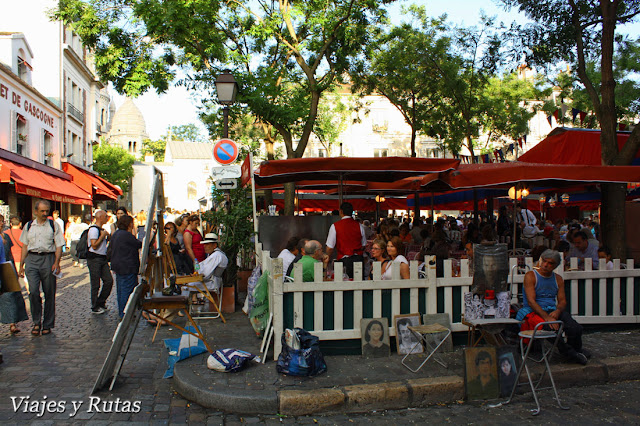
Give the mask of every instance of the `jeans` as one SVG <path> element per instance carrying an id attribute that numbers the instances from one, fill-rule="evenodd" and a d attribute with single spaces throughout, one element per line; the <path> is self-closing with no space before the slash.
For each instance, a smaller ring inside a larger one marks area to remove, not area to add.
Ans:
<path id="1" fill-rule="evenodd" d="M 113 280 L 109 266 L 105 256 L 99 256 L 95 257 L 89 257 L 87 260 L 87 265 L 89 270 L 91 289 L 91 308 L 95 309 L 99 307 L 105 307 L 108 298 L 111 292 L 113 284 Z M 103 282 L 102 289 L 100 289 L 100 279 Z"/>
<path id="2" fill-rule="evenodd" d="M 118 312 L 121 319 L 124 315 L 124 311 L 129 297 L 138 283 L 137 274 L 130 274 L 124 275 L 116 274 L 117 301 L 118 303 Z"/>

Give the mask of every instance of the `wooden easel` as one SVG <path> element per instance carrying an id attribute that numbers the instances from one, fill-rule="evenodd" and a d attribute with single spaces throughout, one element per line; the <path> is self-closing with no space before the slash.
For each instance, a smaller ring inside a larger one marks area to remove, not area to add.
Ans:
<path id="1" fill-rule="evenodd" d="M 189 302 L 187 296 L 179 295 L 166 296 L 161 293 L 171 274 L 167 260 L 170 256 L 175 272 L 175 264 L 169 246 L 165 244 L 163 231 L 164 227 L 163 215 L 164 209 L 164 199 L 162 174 L 157 172 L 153 188 L 151 201 L 147 217 L 146 232 L 144 241 L 141 268 L 144 267 L 144 277 L 149 285 L 148 294 L 141 301 L 141 309 L 158 321 L 152 341 L 154 341 L 158 330 L 163 321 L 178 329 L 202 340 L 210 354 L 212 350 L 202 332 L 195 322 L 189 312 Z M 171 320 L 172 312 L 182 311 L 196 331 L 192 332 L 177 324 Z M 154 237 L 160 256 L 150 256 L 150 247 L 153 243 L 150 238 L 155 223 L 156 229 Z M 160 315 L 153 311 L 160 310 Z M 163 312 L 169 312 L 163 316 Z"/>
<path id="2" fill-rule="evenodd" d="M 165 245 L 165 249 L 162 254 L 163 264 L 163 269 L 165 272 L 165 279 L 170 281 L 172 273 L 175 278 L 175 282 L 177 286 L 186 288 L 191 291 L 196 291 L 212 304 L 224 324 L 226 321 L 217 303 L 204 283 L 204 277 L 200 274 L 182 276 L 178 276 L 173 254 L 170 250 L 168 245 Z M 203 283 L 203 289 L 193 283 Z"/>

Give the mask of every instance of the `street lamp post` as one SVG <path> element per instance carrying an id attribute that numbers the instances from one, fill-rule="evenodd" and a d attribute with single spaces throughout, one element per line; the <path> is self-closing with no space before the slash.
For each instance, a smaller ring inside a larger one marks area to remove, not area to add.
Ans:
<path id="1" fill-rule="evenodd" d="M 228 138 L 229 106 L 234 104 L 238 89 L 238 85 L 230 70 L 224 70 L 215 81 L 216 90 L 219 104 L 224 105 L 223 112 L 223 123 L 224 127 L 223 134 L 223 138 Z"/>
<path id="2" fill-rule="evenodd" d="M 215 81 L 216 90 L 219 103 L 223 105 L 223 138 L 228 139 L 229 135 L 228 127 L 229 115 L 229 106 L 234 104 L 238 89 L 238 85 L 230 70 L 226 69 L 219 75 Z M 227 212 L 230 211 L 231 203 L 230 190 L 225 190 L 226 206 Z"/>

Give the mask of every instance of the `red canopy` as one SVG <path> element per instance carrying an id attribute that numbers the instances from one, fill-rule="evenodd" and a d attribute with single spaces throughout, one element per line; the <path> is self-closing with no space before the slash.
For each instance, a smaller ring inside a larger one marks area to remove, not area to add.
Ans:
<path id="1" fill-rule="evenodd" d="M 88 193 L 93 195 L 94 200 L 110 199 L 117 200 L 118 195 L 122 195 L 122 190 L 99 176 L 85 169 L 67 162 L 62 162 L 62 170 L 71 175 L 74 183 Z"/>
<path id="2" fill-rule="evenodd" d="M 0 161 L 0 177 L 2 182 L 8 182 L 9 178 L 14 182 L 16 194 L 17 193 L 64 203 L 92 205 L 91 194 L 84 191 L 70 180 L 66 180 L 62 178 L 46 172 L 2 158 Z M 68 176 L 66 173 L 62 176 Z"/>
<path id="3" fill-rule="evenodd" d="M 573 185 L 577 182 L 602 182 L 617 183 L 640 182 L 640 167 L 632 166 L 607 166 L 540 164 L 516 162 L 508 163 L 495 163 L 462 165 L 455 171 L 449 174 L 443 179 L 453 188 L 508 187 L 520 182 L 525 182 L 553 186 Z"/>
<path id="4" fill-rule="evenodd" d="M 305 180 L 326 180 L 326 179 L 387 182 L 393 182 L 407 177 L 440 172 L 456 169 L 461 161 L 454 159 L 445 159 L 398 157 L 353 158 L 339 157 L 337 158 L 305 158 L 267 161 L 263 162 L 255 173 L 256 182 L 262 185 L 266 185 Z"/>
<path id="5" fill-rule="evenodd" d="M 331 211 L 339 209 L 339 200 L 335 199 L 299 199 L 299 210 L 307 212 L 316 211 Z M 376 211 L 376 202 L 372 199 L 348 199 L 347 201 L 352 204 L 355 211 Z M 407 210 L 406 199 L 388 198 L 384 202 L 380 203 L 380 209 L 385 210 Z M 273 202 L 279 209 L 284 207 L 284 200 L 280 199 L 274 199 Z"/>
<path id="6" fill-rule="evenodd" d="M 517 159 L 521 162 L 555 164 L 567 164 L 602 165 L 601 155 L 600 130 L 582 129 L 556 128 L 543 140 L 531 149 Z M 625 144 L 630 135 L 630 132 L 618 132 L 617 135 L 619 150 Z M 640 158 L 640 151 L 636 154 L 635 158 Z"/>

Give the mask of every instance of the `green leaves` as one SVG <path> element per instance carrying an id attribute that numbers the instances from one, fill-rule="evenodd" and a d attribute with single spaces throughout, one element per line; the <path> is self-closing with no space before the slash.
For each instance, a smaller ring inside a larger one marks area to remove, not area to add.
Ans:
<path id="1" fill-rule="evenodd" d="M 129 189 L 129 183 L 134 174 L 133 169 L 133 165 L 135 158 L 124 149 L 119 146 L 110 145 L 106 143 L 100 143 L 102 144 L 93 146 L 93 158 L 94 162 L 93 169 L 102 177 L 110 182 L 119 186 L 126 193 Z"/>

